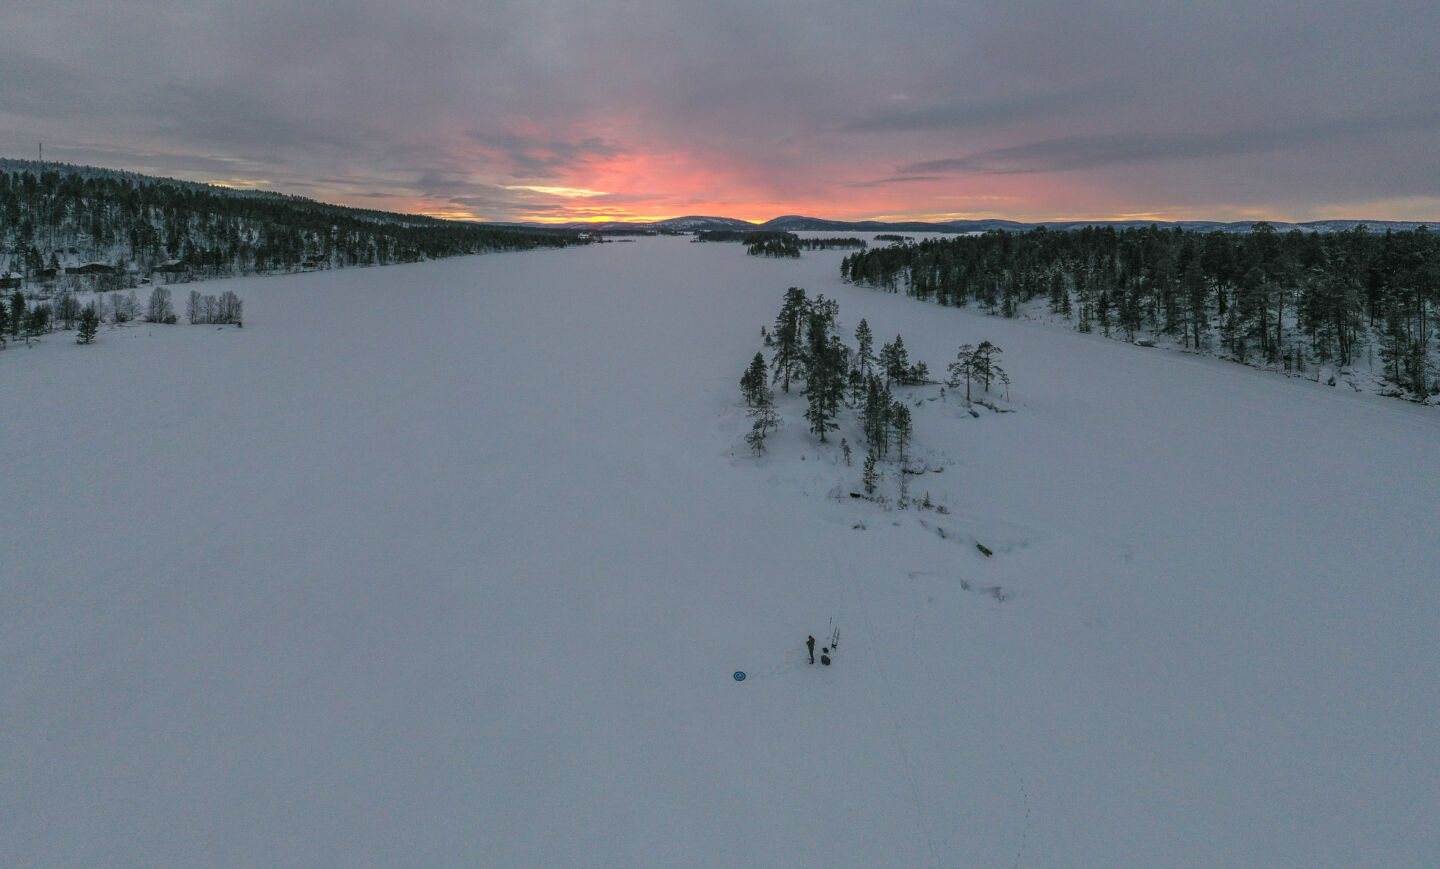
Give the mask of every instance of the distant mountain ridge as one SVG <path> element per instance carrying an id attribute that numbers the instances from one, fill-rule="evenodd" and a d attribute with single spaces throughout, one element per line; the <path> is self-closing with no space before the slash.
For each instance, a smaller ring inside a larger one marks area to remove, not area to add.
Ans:
<path id="1" fill-rule="evenodd" d="M 1172 221 L 1132 220 L 1054 221 L 1018 221 L 994 218 L 936 222 L 914 221 L 841 221 L 798 215 L 784 215 L 759 223 L 724 217 L 686 216 L 657 221 L 639 222 L 616 221 L 596 223 L 574 222 L 544 225 L 595 231 L 647 230 L 685 232 L 721 229 L 767 231 L 903 232 L 950 233 L 955 234 L 999 230 L 1018 232 L 1044 227 L 1057 230 L 1067 230 L 1085 227 L 1108 226 L 1118 228 L 1157 226 L 1203 232 L 1215 231 L 1250 232 L 1259 221 L 1237 221 L 1233 222 L 1198 220 Z M 1409 231 L 1440 222 L 1343 219 L 1300 222 L 1266 221 L 1278 231 L 1337 232 L 1363 226 L 1373 231 Z"/>

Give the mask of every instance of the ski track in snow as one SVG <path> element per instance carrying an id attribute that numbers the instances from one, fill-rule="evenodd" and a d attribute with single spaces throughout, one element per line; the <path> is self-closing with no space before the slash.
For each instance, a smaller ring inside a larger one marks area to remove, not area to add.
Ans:
<path id="1" fill-rule="evenodd" d="M 881 702 L 893 731 L 895 748 L 901 758 L 915 813 L 915 823 L 924 839 L 929 857 L 929 865 L 938 866 L 939 860 L 926 818 L 926 814 L 916 782 L 915 769 L 910 759 L 910 752 L 906 745 L 905 735 L 896 712 L 895 696 L 879 653 L 872 643 L 866 647 L 873 670 L 885 695 Z M 849 580 L 847 584 L 861 595 L 864 585 L 850 569 L 843 569 L 832 552 L 831 556 L 833 575 L 845 577 Z M 858 611 L 867 636 L 872 638 L 877 636 L 869 620 L 867 603 L 863 597 L 859 601 Z"/>

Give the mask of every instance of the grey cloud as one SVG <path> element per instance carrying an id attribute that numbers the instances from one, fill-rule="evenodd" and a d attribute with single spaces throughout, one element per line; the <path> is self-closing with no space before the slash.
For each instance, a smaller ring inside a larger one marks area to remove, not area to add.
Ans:
<path id="1" fill-rule="evenodd" d="M 261 164 L 245 159 L 165 149 L 137 148 L 107 143 L 81 141 L 49 146 L 46 151 L 67 162 L 112 167 L 120 167 L 162 176 L 179 174 L 200 175 L 216 179 L 239 175 L 252 175 L 262 170 Z"/>
<path id="2" fill-rule="evenodd" d="M 558 140 L 544 137 L 531 138 L 512 133 L 500 132 L 494 133 L 477 131 L 469 134 L 470 138 L 498 154 L 501 163 L 508 168 L 513 177 L 543 178 L 554 177 L 562 170 L 622 154 L 622 149 L 597 137 L 591 137 L 577 141 Z"/>
<path id="3" fill-rule="evenodd" d="M 0 89 L 0 112 L 33 117 L 66 118 L 82 115 L 94 108 L 96 103 L 93 89 L 88 88 L 83 75 L 53 59 L 24 52 L 0 52 L 0 82 L 6 83 Z"/>
<path id="4" fill-rule="evenodd" d="M 273 154 L 286 148 L 322 145 L 345 147 L 350 141 L 342 132 L 280 102 L 259 98 L 239 89 L 199 82 L 182 84 L 172 82 L 152 94 L 145 107 L 148 126 L 163 136 L 182 141 Z"/>
<path id="5" fill-rule="evenodd" d="M 891 185 L 924 182 L 933 182 L 945 180 L 943 175 L 904 175 L 859 182 L 852 182 L 846 186 L 861 189 L 882 187 Z"/>
<path id="6" fill-rule="evenodd" d="M 474 184 L 464 173 L 454 170 L 434 168 L 429 168 L 422 171 L 417 182 L 418 189 L 427 193 L 436 194 L 453 194 L 473 189 Z"/>
<path id="7" fill-rule="evenodd" d="M 1081 93 L 1050 93 L 996 99 L 978 102 L 963 102 L 919 107 L 889 106 L 866 113 L 844 124 L 842 128 L 845 132 L 883 133 L 909 131 L 950 131 L 972 127 L 994 125 L 1043 116 L 1074 105 L 1083 98 Z"/>
<path id="8" fill-rule="evenodd" d="M 977 152 L 961 157 L 915 162 L 898 167 L 899 174 L 932 173 L 1011 174 L 1062 172 L 1157 161 L 1238 155 L 1292 148 L 1310 148 L 1342 141 L 1440 128 L 1440 109 L 1430 109 L 1409 114 L 1385 117 L 1360 117 L 1284 127 L 1266 127 L 1216 133 L 1161 133 L 1137 132 L 1052 138 L 1015 146 Z"/>

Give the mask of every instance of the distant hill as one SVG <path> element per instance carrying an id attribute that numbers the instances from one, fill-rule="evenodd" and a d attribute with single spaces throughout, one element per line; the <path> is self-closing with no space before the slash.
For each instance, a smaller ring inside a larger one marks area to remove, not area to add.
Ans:
<path id="1" fill-rule="evenodd" d="M 597 231 L 631 231 L 644 230 L 693 232 L 720 229 L 767 231 L 893 232 L 968 233 L 1002 230 L 1012 232 L 1025 231 L 1044 226 L 1051 229 L 1066 230 L 1092 226 L 1112 226 L 1118 229 L 1153 226 L 1200 231 L 1249 232 L 1258 221 L 1229 222 L 1196 220 L 1190 221 L 1050 221 L 1028 222 L 999 219 L 960 220 L 941 222 L 907 221 L 841 221 L 798 215 L 784 215 L 759 224 L 732 218 L 691 216 L 651 222 L 568 223 L 559 225 L 567 228 Z M 1296 229 L 1306 232 L 1337 232 L 1364 225 L 1373 231 L 1410 231 L 1427 224 L 1423 222 L 1408 221 L 1325 220 L 1295 223 L 1270 221 L 1270 225 L 1282 233 Z"/>
<path id="2" fill-rule="evenodd" d="M 156 276 L 177 280 L 407 262 L 481 252 L 561 246 L 585 241 L 574 230 L 486 225 L 340 206 L 273 192 L 241 190 L 103 168 L 47 162 L 0 159 L 0 276 L 35 288 L 119 289 Z"/>

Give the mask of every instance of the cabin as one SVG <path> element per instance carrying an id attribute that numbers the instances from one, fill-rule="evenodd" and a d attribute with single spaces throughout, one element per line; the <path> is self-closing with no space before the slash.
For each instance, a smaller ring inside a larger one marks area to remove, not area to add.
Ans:
<path id="1" fill-rule="evenodd" d="M 8 290 L 22 288 L 23 277 L 20 273 L 10 272 L 0 276 L 0 289 Z"/>
<path id="2" fill-rule="evenodd" d="M 112 275 L 116 273 L 116 268 L 108 264 L 96 262 L 89 262 L 66 270 L 66 274 L 83 276 L 92 275 Z"/>
<path id="3" fill-rule="evenodd" d="M 181 259 L 171 259 L 154 266 L 152 272 L 172 277 L 188 274 L 190 271 L 190 265 Z"/>

